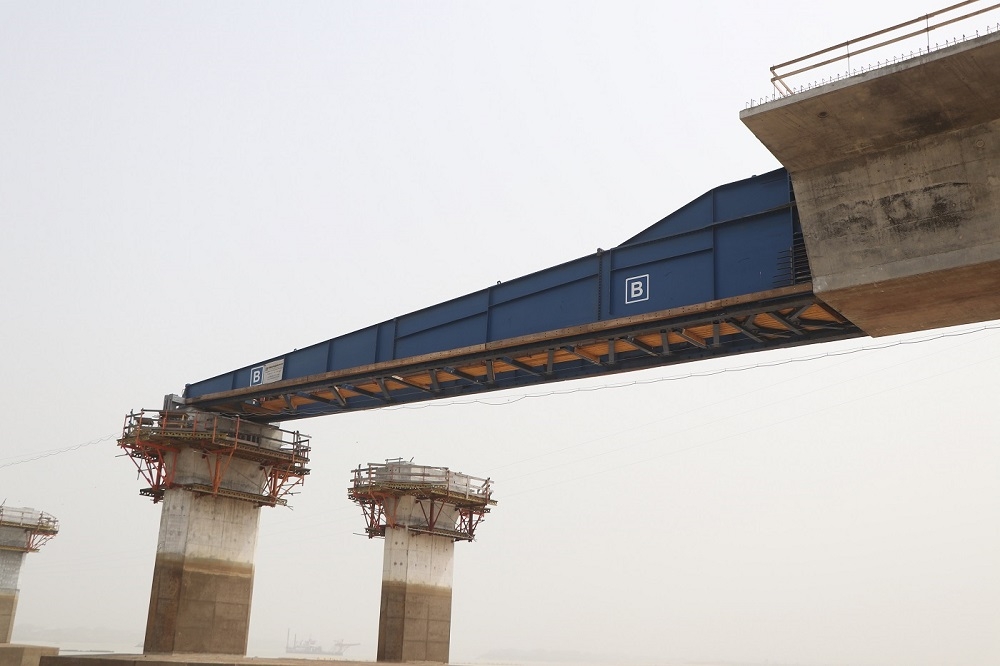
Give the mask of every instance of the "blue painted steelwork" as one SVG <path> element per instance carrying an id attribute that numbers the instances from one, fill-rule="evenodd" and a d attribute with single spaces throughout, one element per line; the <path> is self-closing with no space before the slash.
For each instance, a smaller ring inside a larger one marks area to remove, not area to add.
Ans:
<path id="1" fill-rule="evenodd" d="M 789 284 L 788 265 L 796 225 L 787 171 L 782 168 L 766 174 L 724 185 L 708 192 L 610 251 L 603 251 L 479 291 L 218 376 L 188 385 L 183 396 L 193 398 L 250 386 L 252 369 L 274 361 L 284 360 L 282 379 L 290 379 L 460 348 L 623 317 L 627 317 L 768 290 Z M 646 277 L 635 298 L 628 297 L 629 279 Z"/>
<path id="2" fill-rule="evenodd" d="M 258 421 L 278 421 L 441 398 L 631 370 L 700 359 L 858 336 L 862 331 L 814 297 L 788 174 L 782 169 L 714 189 L 615 248 L 597 253 L 187 386 L 184 402 L 197 408 L 235 414 Z"/>

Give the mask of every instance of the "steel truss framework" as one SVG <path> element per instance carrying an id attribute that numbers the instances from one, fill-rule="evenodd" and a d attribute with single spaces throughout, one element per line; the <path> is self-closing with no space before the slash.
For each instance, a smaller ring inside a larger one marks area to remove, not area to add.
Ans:
<path id="1" fill-rule="evenodd" d="M 128 414 L 118 444 L 132 461 L 149 486 L 139 492 L 159 503 L 167 489 L 176 488 L 251 502 L 260 506 L 287 505 L 287 495 L 309 475 L 309 438 L 296 431 L 275 430 L 277 436 L 261 436 L 259 425 L 243 423 L 243 419 L 193 411 L 143 409 Z M 233 459 L 247 460 L 258 463 L 263 474 L 259 493 L 242 492 L 222 487 L 227 471 Z M 175 483 L 179 455 L 186 447 L 197 451 L 206 462 L 209 484 Z"/>
<path id="2" fill-rule="evenodd" d="M 47 513 L 30 509 L 0 506 L 0 527 L 16 528 L 24 531 L 25 541 L 23 545 L 0 545 L 0 550 L 23 552 L 36 552 L 59 532 L 59 523 L 55 517 Z"/>
<path id="3" fill-rule="evenodd" d="M 699 312 L 668 312 L 614 321 L 570 331 L 555 331 L 527 342 L 505 341 L 474 351 L 462 350 L 391 362 L 206 396 L 188 401 L 197 408 L 237 415 L 253 421 L 280 421 L 418 402 L 693 361 L 713 357 L 782 348 L 861 336 L 864 332 L 813 295 L 811 282 L 760 294 L 761 298 L 729 304 Z"/>
<path id="4" fill-rule="evenodd" d="M 406 529 L 415 532 L 447 537 L 457 541 L 473 541 L 476 529 L 497 502 L 492 499 L 490 479 L 476 479 L 462 475 L 454 475 L 480 482 L 473 493 L 466 484 L 461 490 L 448 481 L 451 472 L 445 468 L 431 468 L 444 472 L 439 483 L 415 481 L 381 480 L 371 473 L 373 469 L 384 468 L 380 465 L 371 465 L 367 468 L 360 467 L 354 470 L 352 483 L 347 496 L 361 507 L 366 523 L 366 532 L 369 538 L 384 537 L 387 529 L 404 526 L 399 523 L 395 508 L 402 497 L 413 497 L 421 511 L 425 526 L 405 525 Z M 457 519 L 453 525 L 439 525 L 439 519 L 447 506 L 454 508 Z"/>

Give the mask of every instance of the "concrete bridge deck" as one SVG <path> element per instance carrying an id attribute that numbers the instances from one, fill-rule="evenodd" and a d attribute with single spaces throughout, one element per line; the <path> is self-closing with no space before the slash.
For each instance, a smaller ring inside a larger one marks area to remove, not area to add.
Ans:
<path id="1" fill-rule="evenodd" d="M 995 33 L 742 111 L 742 120 L 789 171 L 793 183 L 816 295 L 870 335 L 880 336 L 1000 318 L 1000 103 L 1000 34 Z"/>

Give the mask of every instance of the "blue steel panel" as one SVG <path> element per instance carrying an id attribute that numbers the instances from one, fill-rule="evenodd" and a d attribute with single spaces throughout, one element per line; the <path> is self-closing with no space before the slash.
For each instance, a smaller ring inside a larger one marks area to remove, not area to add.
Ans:
<path id="1" fill-rule="evenodd" d="M 297 377 L 315 373 L 320 368 L 319 372 L 325 371 L 329 348 L 329 342 L 325 342 L 291 352 L 285 355 L 283 377 Z"/>
<path id="2" fill-rule="evenodd" d="M 709 250 L 639 265 L 612 271 L 612 312 L 615 317 L 630 316 L 714 300 L 713 255 Z M 628 279 L 644 276 L 649 277 L 639 298 L 631 298 L 627 286 Z"/>
<path id="3" fill-rule="evenodd" d="M 405 337 L 418 332 L 440 327 L 459 320 L 485 312 L 489 302 L 489 295 L 488 290 L 482 290 L 398 317 L 396 333 L 398 337 Z"/>
<path id="4" fill-rule="evenodd" d="M 715 215 L 716 221 L 721 222 L 732 220 L 775 208 L 789 203 L 789 184 L 787 174 L 783 168 L 763 175 L 717 188 L 716 192 Z"/>
<path id="5" fill-rule="evenodd" d="M 589 323 L 597 320 L 598 297 L 596 273 L 587 278 L 528 295 L 517 300 L 493 305 L 490 314 L 490 337 L 492 341 Z"/>
<path id="6" fill-rule="evenodd" d="M 252 367 L 261 364 L 256 364 L 252 366 L 238 370 L 233 375 L 232 388 L 238 388 L 248 386 L 250 385 L 251 373 Z"/>
<path id="7" fill-rule="evenodd" d="M 213 393 L 228 391 L 241 386 L 232 384 L 237 373 L 228 373 L 198 382 L 185 387 L 185 395 L 203 395 Z M 247 377 L 249 377 L 249 370 L 246 369 Z M 249 379 L 246 384 L 249 385 Z"/>
<path id="8" fill-rule="evenodd" d="M 713 192 L 710 191 L 677 210 L 650 227 L 624 242 L 619 247 L 677 235 L 709 226 L 713 221 Z"/>
<path id="9" fill-rule="evenodd" d="M 783 252 L 788 252 L 792 246 L 792 223 L 790 211 L 780 210 L 767 215 L 719 227 L 716 236 L 716 273 L 718 297 L 722 298 L 773 289 L 781 269 L 780 263 Z"/>
<path id="10" fill-rule="evenodd" d="M 699 197 L 623 243 L 619 247 L 643 242 L 658 238 L 670 237 L 696 229 L 702 229 L 712 224 L 767 210 L 788 203 L 790 199 L 787 170 L 780 168 L 771 172 L 718 187 Z"/>
<path id="11" fill-rule="evenodd" d="M 491 303 L 496 304 L 520 298 L 547 289 L 574 281 L 592 277 L 597 274 L 598 260 L 596 255 L 590 255 L 491 287 L 492 294 Z"/>
<path id="12" fill-rule="evenodd" d="M 712 249 L 713 243 L 713 233 L 711 228 L 674 237 L 659 239 L 640 244 L 619 247 L 612 250 L 611 266 L 614 270 L 625 269 L 645 263 Z"/>
<path id="13" fill-rule="evenodd" d="M 463 347 L 522 335 L 589 323 L 607 317 L 627 316 L 773 289 L 781 253 L 792 246 L 792 221 L 787 209 L 765 214 L 790 202 L 787 172 L 780 169 L 764 175 L 725 185 L 706 193 L 611 251 L 582 258 L 384 322 L 286 355 L 284 379 L 355 367 L 382 361 Z M 185 393 L 189 398 L 248 386 L 253 364 L 238 370 L 187 386 Z M 625 279 L 644 276 L 645 283 L 632 286 L 642 298 L 630 292 Z M 745 215 L 747 219 L 728 221 Z"/>
<path id="14" fill-rule="evenodd" d="M 373 326 L 332 339 L 333 352 L 329 370 L 338 370 L 375 363 L 376 338 L 377 326 Z M 290 378 L 287 372 L 285 378 Z"/>
<path id="15" fill-rule="evenodd" d="M 421 330 L 407 336 L 399 336 L 396 341 L 396 358 L 402 358 L 485 343 L 487 314 L 483 312 L 475 316 L 448 322 L 437 327 Z"/>
<path id="16" fill-rule="evenodd" d="M 395 342 L 397 326 L 397 320 L 393 320 L 388 322 L 384 322 L 378 325 L 378 333 L 377 335 L 378 345 L 376 357 L 379 362 L 391 360 L 395 359 Z"/>

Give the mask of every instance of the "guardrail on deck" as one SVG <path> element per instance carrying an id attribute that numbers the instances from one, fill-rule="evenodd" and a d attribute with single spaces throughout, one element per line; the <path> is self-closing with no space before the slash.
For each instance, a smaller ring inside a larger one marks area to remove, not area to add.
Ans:
<path id="1" fill-rule="evenodd" d="M 771 95 L 750 101 L 746 107 L 750 108 L 856 75 L 895 64 L 979 37 L 980 31 L 968 35 L 964 34 L 932 43 L 931 33 L 941 28 L 999 9 L 1000 2 L 955 15 L 953 14 L 983 0 L 966 0 L 942 9 L 866 35 L 837 44 L 771 67 L 771 82 L 775 90 Z M 898 53 L 852 68 L 851 58 L 925 35 L 927 40 L 906 52 Z M 787 80 L 798 75 L 817 71 L 821 68 L 846 60 L 846 70 L 834 73 L 827 78 L 796 86 L 790 85 Z M 984 34 L 1000 32 L 1000 23 L 984 26 Z M 925 25 L 917 29 L 910 29 L 921 23 Z M 797 67 L 789 71 L 781 71 L 791 67 Z"/>

